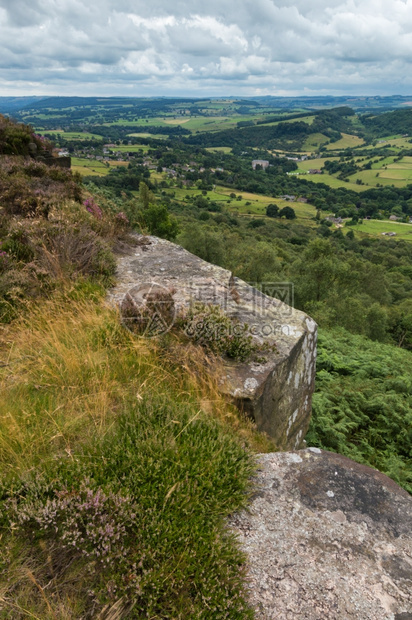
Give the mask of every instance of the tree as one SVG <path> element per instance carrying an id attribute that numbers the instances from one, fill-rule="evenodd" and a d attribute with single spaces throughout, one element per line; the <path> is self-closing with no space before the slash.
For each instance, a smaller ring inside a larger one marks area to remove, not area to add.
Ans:
<path id="1" fill-rule="evenodd" d="M 153 194 L 150 190 L 148 186 L 144 182 L 140 182 L 139 187 L 139 195 L 141 203 L 144 209 L 148 208 L 150 203 L 155 202 L 155 198 Z"/>
<path id="2" fill-rule="evenodd" d="M 266 215 L 269 217 L 273 218 L 277 218 L 279 215 L 279 207 L 275 204 L 272 203 L 268 205 L 266 209 Z"/>
<path id="3" fill-rule="evenodd" d="M 287 206 L 282 209 L 281 209 L 279 213 L 279 217 L 284 217 L 289 220 L 295 219 L 296 218 L 296 214 L 293 208 Z"/>
<path id="4" fill-rule="evenodd" d="M 354 240 L 355 236 L 355 235 L 353 230 L 349 230 L 347 234 L 346 233 L 346 238 L 350 240 Z"/>
<path id="5" fill-rule="evenodd" d="M 367 334 L 370 339 L 378 341 L 384 341 L 386 337 L 387 329 L 387 314 L 385 310 L 379 303 L 375 302 L 369 309 L 366 316 L 367 324 Z"/>
<path id="6" fill-rule="evenodd" d="M 390 308 L 390 331 L 397 345 L 398 346 L 403 348 L 412 349 L 412 314 L 410 300 L 408 299 Z"/>
<path id="7" fill-rule="evenodd" d="M 179 243 L 190 252 L 209 262 L 218 265 L 224 264 L 225 250 L 224 240 L 221 234 L 205 226 L 200 226 L 193 223 L 190 227 L 186 227 L 183 232 L 179 237 Z"/>
<path id="8" fill-rule="evenodd" d="M 336 259 L 334 246 L 327 239 L 316 239 L 309 243 L 302 256 L 293 266 L 292 276 L 295 276 L 297 299 L 303 304 L 314 301 L 319 302 L 326 298 L 333 288 L 337 275 L 339 265 Z"/>
<path id="9" fill-rule="evenodd" d="M 142 227 L 147 229 L 150 234 L 169 240 L 174 240 L 179 232 L 178 224 L 176 219 L 168 213 L 167 208 L 163 205 L 152 204 L 142 212 L 141 223 Z"/>

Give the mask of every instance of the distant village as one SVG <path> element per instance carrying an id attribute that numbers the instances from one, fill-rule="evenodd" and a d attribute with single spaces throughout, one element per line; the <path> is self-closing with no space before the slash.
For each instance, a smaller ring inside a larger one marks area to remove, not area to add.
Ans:
<path id="1" fill-rule="evenodd" d="M 153 158 L 146 154 L 133 151 L 118 150 L 119 144 L 108 143 L 100 147 L 87 147 L 79 145 L 71 154 L 66 148 L 54 149 L 54 155 L 60 157 L 74 157 L 102 162 L 109 166 L 111 162 L 130 162 L 138 160 L 138 162 L 149 170 L 154 170 L 165 173 L 169 179 L 179 178 L 179 182 L 186 186 L 192 183 L 185 179 L 185 173 L 203 173 L 206 169 L 197 162 L 191 161 L 185 164 L 177 163 L 172 163 L 170 167 L 160 166 Z M 252 170 L 265 170 L 271 165 L 268 160 L 256 159 L 251 161 Z M 307 203 L 308 199 L 304 196 L 299 196 L 291 194 L 285 194 L 278 197 L 286 201 L 292 202 Z M 339 229 L 345 224 L 341 217 L 330 216 L 325 219 Z M 285 174 L 308 174 L 312 175 L 323 174 L 323 169 L 310 169 L 306 172 L 289 172 Z M 309 155 L 302 155 L 298 157 L 292 156 L 284 156 L 288 160 L 298 162 L 310 159 Z M 402 217 L 393 214 L 389 216 L 389 221 L 402 221 Z M 223 172 L 225 168 L 217 167 L 208 169 L 211 173 Z M 381 233 L 382 236 L 394 237 L 398 233 L 390 231 Z M 411 216 L 408 223 L 412 223 Z M 130 147 L 135 145 L 129 142 Z M 371 219 L 367 216 L 365 220 Z"/>

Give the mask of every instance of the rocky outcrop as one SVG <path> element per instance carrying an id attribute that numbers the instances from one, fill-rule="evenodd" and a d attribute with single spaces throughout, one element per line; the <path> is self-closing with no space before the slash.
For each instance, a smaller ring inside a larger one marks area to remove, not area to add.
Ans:
<path id="1" fill-rule="evenodd" d="M 260 455 L 255 484 L 256 492 L 252 499 L 249 510 L 233 516 L 230 524 L 248 558 L 249 589 L 251 605 L 256 609 L 256 619 L 303 620 L 412 620 L 412 497 L 391 480 L 379 472 L 339 455 L 311 448 L 302 451 Z"/>
<path id="2" fill-rule="evenodd" d="M 167 305 L 167 312 L 158 311 L 152 323 L 153 333 L 171 328 L 175 317 L 186 313 L 194 302 L 220 307 L 225 314 L 241 324 L 247 324 L 249 333 L 256 344 L 266 350 L 258 361 L 226 362 L 220 388 L 235 401 L 239 408 L 247 412 L 256 422 L 259 429 L 264 431 L 276 441 L 279 448 L 290 449 L 300 447 L 308 427 L 311 413 L 311 399 L 314 386 L 317 330 L 315 322 L 305 315 L 279 300 L 267 296 L 232 275 L 229 271 L 208 263 L 170 242 L 151 237 L 136 237 L 137 246 L 132 252 L 118 259 L 117 286 L 111 291 L 109 298 L 111 302 L 129 309 L 133 304 L 142 305 L 149 298 L 153 301 L 156 297 Z"/>

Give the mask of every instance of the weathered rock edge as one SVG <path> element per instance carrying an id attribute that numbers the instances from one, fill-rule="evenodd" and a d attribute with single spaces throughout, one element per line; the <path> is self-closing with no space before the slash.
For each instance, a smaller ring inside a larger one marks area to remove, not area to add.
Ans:
<path id="1" fill-rule="evenodd" d="M 261 363 L 244 362 L 226 363 L 221 383 L 222 392 L 232 397 L 238 407 L 254 419 L 258 428 L 273 438 L 281 449 L 293 449 L 301 446 L 309 424 L 315 376 L 317 324 L 308 316 L 277 299 L 267 296 L 238 278 L 234 278 L 229 271 L 206 262 L 173 243 L 153 237 L 136 236 L 137 245 L 128 255 L 118 257 L 117 286 L 109 292 L 109 301 L 120 306 L 128 291 L 137 303 L 142 296 L 142 291 L 154 284 L 165 288 L 171 293 L 177 313 L 184 314 L 194 301 L 220 306 L 229 316 L 249 325 L 255 343 L 275 345 L 277 350 L 264 354 L 265 360 Z"/>
<path id="2" fill-rule="evenodd" d="M 229 523 L 248 559 L 248 589 L 251 606 L 255 609 L 257 620 L 323 620 L 412 620 L 412 497 L 389 478 L 377 471 L 337 454 L 310 448 L 302 451 L 258 455 L 259 467 L 254 483 L 256 490 L 248 510 L 232 516 Z"/>

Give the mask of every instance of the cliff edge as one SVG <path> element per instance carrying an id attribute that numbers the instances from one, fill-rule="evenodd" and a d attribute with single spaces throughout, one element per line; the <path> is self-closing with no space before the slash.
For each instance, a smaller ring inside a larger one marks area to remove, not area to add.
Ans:
<path id="1" fill-rule="evenodd" d="M 156 293 L 159 300 L 167 301 L 169 313 L 167 317 L 160 311 L 152 320 L 158 332 L 170 330 L 176 318 L 186 314 L 196 302 L 211 308 L 217 306 L 238 325 L 245 326 L 254 343 L 264 351 L 259 360 L 239 362 L 227 360 L 224 366 L 224 375 L 221 379 L 221 391 L 232 398 L 238 407 L 254 419 L 259 430 L 264 431 L 275 440 L 280 449 L 293 449 L 301 446 L 310 421 L 312 393 L 314 389 L 317 328 L 316 323 L 306 315 L 277 299 L 268 296 L 232 275 L 229 271 L 206 262 L 173 243 L 153 237 L 136 237 L 137 246 L 125 256 L 118 257 L 117 286 L 110 292 L 109 300 L 121 307 L 125 299 L 139 307 L 143 306 L 148 296 Z"/>

